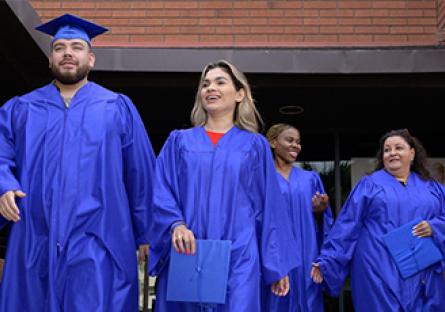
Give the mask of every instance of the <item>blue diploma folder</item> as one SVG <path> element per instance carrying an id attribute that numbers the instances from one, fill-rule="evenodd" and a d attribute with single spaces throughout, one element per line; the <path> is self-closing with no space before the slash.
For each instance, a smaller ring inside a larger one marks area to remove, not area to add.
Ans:
<path id="1" fill-rule="evenodd" d="M 442 260 L 442 254 L 434 242 L 431 237 L 417 237 L 412 234 L 412 228 L 422 220 L 417 219 L 390 232 L 383 236 L 383 240 L 397 266 L 400 273 L 403 278 L 407 278 L 415 274 L 429 266 L 437 262 Z"/>
<path id="2" fill-rule="evenodd" d="M 191 302 L 215 304 L 225 304 L 231 249 L 231 241 L 227 240 L 202 240 L 198 239 L 196 242 L 196 251 L 195 255 L 189 255 L 177 253 L 173 247 L 171 249 L 169 270 L 167 286 L 167 301 L 174 301 Z"/>

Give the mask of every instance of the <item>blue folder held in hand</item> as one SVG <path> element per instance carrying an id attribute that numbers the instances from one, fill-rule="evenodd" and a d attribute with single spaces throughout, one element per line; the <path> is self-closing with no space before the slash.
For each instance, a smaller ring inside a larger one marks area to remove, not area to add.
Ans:
<path id="1" fill-rule="evenodd" d="M 422 220 L 416 219 L 388 233 L 382 237 L 385 244 L 397 266 L 400 273 L 403 278 L 407 278 L 435 263 L 442 260 L 442 254 L 434 242 L 431 237 L 417 237 L 412 234 L 412 228 Z"/>
<path id="2" fill-rule="evenodd" d="M 191 302 L 211 304 L 225 304 L 231 249 L 231 241 L 227 240 L 202 240 L 198 239 L 196 242 L 196 251 L 195 255 L 189 255 L 177 253 L 173 247 L 171 249 L 169 270 L 167 286 L 167 301 L 174 301 Z"/>

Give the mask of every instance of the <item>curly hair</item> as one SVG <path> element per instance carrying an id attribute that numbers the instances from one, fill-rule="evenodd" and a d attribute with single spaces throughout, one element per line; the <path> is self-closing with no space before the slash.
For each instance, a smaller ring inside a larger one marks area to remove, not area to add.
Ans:
<path id="1" fill-rule="evenodd" d="M 426 180 L 432 178 L 428 169 L 428 159 L 426 151 L 420 141 L 409 133 L 408 129 L 399 129 L 397 130 L 392 130 L 386 133 L 380 138 L 379 143 L 379 148 L 376 156 L 377 160 L 376 165 L 374 171 L 384 168 L 383 158 L 384 148 L 385 143 L 388 138 L 397 136 L 402 138 L 409 146 L 415 150 L 415 155 L 413 160 L 411 164 L 410 170 L 415 172 L 420 175 L 422 179 Z"/>

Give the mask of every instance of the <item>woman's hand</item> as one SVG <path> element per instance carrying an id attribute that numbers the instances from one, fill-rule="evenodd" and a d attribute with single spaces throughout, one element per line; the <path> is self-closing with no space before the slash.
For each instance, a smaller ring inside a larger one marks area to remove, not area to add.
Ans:
<path id="1" fill-rule="evenodd" d="M 323 213 L 327 208 L 328 207 L 329 199 L 328 195 L 326 194 L 320 194 L 319 192 L 315 192 L 317 193 L 312 197 L 313 211 L 314 213 L 319 214 Z"/>
<path id="2" fill-rule="evenodd" d="M 427 221 L 424 220 L 422 221 L 413 227 L 412 233 L 414 236 L 423 237 L 428 237 L 432 236 L 432 229 L 430 225 Z"/>
<path id="3" fill-rule="evenodd" d="M 285 296 L 288 294 L 290 287 L 289 282 L 289 278 L 290 277 L 286 276 L 284 277 L 278 281 L 272 284 L 271 289 L 272 293 L 273 293 L 278 296 Z"/>
<path id="4" fill-rule="evenodd" d="M 312 266 L 311 273 L 311 277 L 315 284 L 321 284 L 323 281 L 323 275 L 320 269 L 320 267 L 319 263 L 313 263 Z"/>
<path id="5" fill-rule="evenodd" d="M 194 255 L 196 251 L 196 241 L 193 232 L 189 230 L 186 226 L 181 224 L 174 228 L 172 235 L 172 244 L 177 252 L 189 255 L 191 254 Z"/>

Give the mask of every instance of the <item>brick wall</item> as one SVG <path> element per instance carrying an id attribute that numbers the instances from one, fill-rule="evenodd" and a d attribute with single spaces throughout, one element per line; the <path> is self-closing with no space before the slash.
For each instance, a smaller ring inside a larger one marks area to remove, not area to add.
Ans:
<path id="1" fill-rule="evenodd" d="M 182 47 L 345 47 L 408 46 L 431 46 L 440 44 L 443 37 L 444 13 L 444 0 L 278 0 L 155 0 L 151 1 L 131 0 L 124 1 L 108 0 L 30 0 L 31 4 L 44 21 L 65 13 L 76 14 L 101 24 L 111 29 L 108 33 L 97 38 L 95 42 L 96 46 Z"/>

